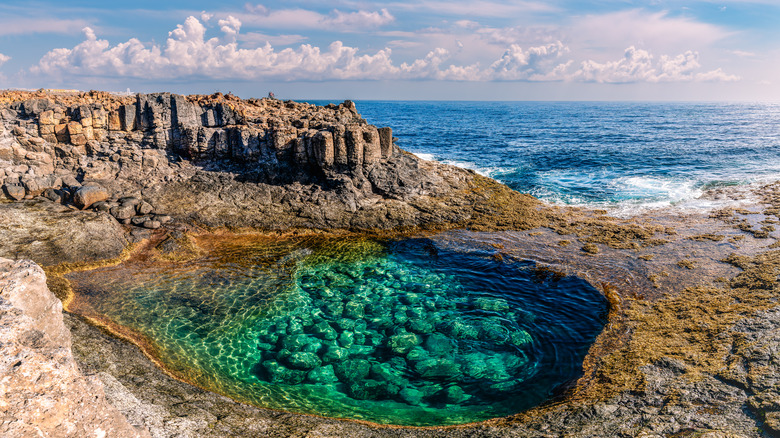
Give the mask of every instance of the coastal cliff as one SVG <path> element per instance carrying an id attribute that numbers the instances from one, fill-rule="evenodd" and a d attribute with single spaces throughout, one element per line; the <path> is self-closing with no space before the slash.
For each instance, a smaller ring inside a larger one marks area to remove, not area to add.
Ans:
<path id="1" fill-rule="evenodd" d="M 111 214 L 121 222 L 157 228 L 171 217 L 209 226 L 248 227 L 275 230 L 298 228 L 377 230 L 475 225 L 486 217 L 495 222 L 496 209 L 522 209 L 524 214 L 499 214 L 510 226 L 526 228 L 539 224 L 531 212 L 540 204 L 530 196 L 521 195 L 470 171 L 423 160 L 396 147 L 390 127 L 376 128 L 361 117 L 352 102 L 322 106 L 263 98 L 243 100 L 231 95 L 186 96 L 164 93 L 119 96 L 102 92 L 66 94 L 41 92 L 6 92 L 0 95 L 0 184 L 6 197 L 13 200 L 31 199 L 41 195 L 58 203 L 72 203 L 81 208 L 92 205 Z M 106 190 L 92 189 L 85 199 L 73 197 L 80 186 L 91 184 Z M 495 202 L 497 192 L 515 202 Z M 134 197 L 131 207 L 117 200 Z"/>

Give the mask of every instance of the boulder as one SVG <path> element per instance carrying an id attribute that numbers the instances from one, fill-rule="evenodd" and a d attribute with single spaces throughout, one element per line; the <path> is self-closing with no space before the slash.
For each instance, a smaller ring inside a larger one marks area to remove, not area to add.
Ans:
<path id="1" fill-rule="evenodd" d="M 135 208 L 137 206 L 142 202 L 139 198 L 132 196 L 126 196 L 128 197 L 123 197 L 118 200 L 119 203 L 123 205 L 129 205 Z"/>
<path id="2" fill-rule="evenodd" d="M 160 228 L 161 224 L 160 222 L 155 220 L 148 219 L 143 222 L 142 226 L 145 228 L 150 229 L 156 229 Z"/>
<path id="3" fill-rule="evenodd" d="M 300 351 L 289 354 L 285 359 L 286 363 L 293 369 L 306 370 L 311 370 L 320 366 L 321 362 L 320 358 L 315 354 L 310 352 L 304 352 Z"/>
<path id="4" fill-rule="evenodd" d="M 128 204 L 123 204 L 118 206 L 112 207 L 110 210 L 110 214 L 118 220 L 121 221 L 129 221 L 124 223 L 129 223 L 130 219 L 135 216 L 135 206 Z"/>
<path id="5" fill-rule="evenodd" d="M 137 213 L 140 215 L 145 215 L 150 214 L 153 210 L 153 209 L 152 205 L 145 201 L 141 201 L 136 207 Z"/>
<path id="6" fill-rule="evenodd" d="M 3 190 L 8 198 L 14 200 L 18 201 L 24 198 L 26 193 L 25 189 L 22 185 L 10 184 L 3 185 Z"/>
<path id="7" fill-rule="evenodd" d="M 61 177 L 62 185 L 65 187 L 81 187 L 81 183 L 72 175 L 65 175 Z"/>
<path id="8" fill-rule="evenodd" d="M 105 188 L 93 185 L 91 186 L 84 186 L 79 188 L 73 195 L 73 203 L 81 210 L 88 208 L 96 202 L 105 201 L 109 198 L 109 193 Z"/>

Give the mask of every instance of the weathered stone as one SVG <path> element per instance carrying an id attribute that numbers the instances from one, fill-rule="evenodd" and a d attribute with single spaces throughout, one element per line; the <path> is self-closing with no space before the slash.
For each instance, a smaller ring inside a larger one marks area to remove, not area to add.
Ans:
<path id="1" fill-rule="evenodd" d="M 100 380 L 87 378 L 81 374 L 71 351 L 71 334 L 63 323 L 62 304 L 48 289 L 42 269 L 30 261 L 13 261 L 0 258 L 0 307 L 2 314 L 0 325 L 0 356 L 7 366 L 0 367 L 0 391 L 5 420 L 0 425 L 0 435 L 7 437 L 46 436 L 124 436 L 131 437 L 150 436 L 145 429 L 133 427 L 107 400 Z"/>
<path id="2" fill-rule="evenodd" d="M 58 142 L 65 143 L 70 143 L 70 137 L 68 131 L 68 124 L 56 124 L 55 127 L 55 135 Z"/>
<path id="3" fill-rule="evenodd" d="M 307 381 L 318 384 L 328 384 L 337 382 L 338 378 L 335 374 L 334 369 L 332 365 L 328 365 L 320 367 L 311 370 L 307 375 Z"/>
<path id="4" fill-rule="evenodd" d="M 83 132 L 83 127 L 81 123 L 74 121 L 72 121 L 67 124 L 67 129 L 68 133 L 71 137 L 78 134 L 82 134 Z"/>
<path id="5" fill-rule="evenodd" d="M 170 216 L 166 215 L 154 215 L 154 220 L 160 222 L 161 224 L 165 224 L 171 222 L 172 220 L 172 218 Z"/>
<path id="6" fill-rule="evenodd" d="M 65 192 L 57 189 L 48 188 L 43 192 L 43 196 L 53 202 L 59 203 L 63 203 L 67 201 L 67 196 Z"/>
<path id="7" fill-rule="evenodd" d="M 68 174 L 62 176 L 61 179 L 63 186 L 68 187 L 81 187 L 81 183 L 72 175 Z"/>
<path id="8" fill-rule="evenodd" d="M 100 201 L 93 204 L 91 207 L 97 211 L 106 212 L 108 213 L 113 206 L 110 202 Z"/>
<path id="9" fill-rule="evenodd" d="M 345 137 L 346 143 L 346 147 L 347 163 L 350 168 L 354 169 L 362 166 L 364 157 L 364 143 L 362 126 L 358 125 L 351 125 L 346 127 L 346 133 Z"/>
<path id="10" fill-rule="evenodd" d="M 335 372 L 341 382 L 346 384 L 361 383 L 367 379 L 370 371 L 370 364 L 367 360 L 361 359 L 350 359 L 337 363 L 333 364 Z"/>
<path id="11" fill-rule="evenodd" d="M 26 193 L 25 189 L 22 185 L 10 184 L 3 184 L 3 190 L 7 197 L 10 199 L 18 201 L 24 199 Z"/>
<path id="12" fill-rule="evenodd" d="M 118 117 L 120 122 L 120 126 L 121 130 L 126 131 L 133 131 L 136 127 L 136 105 L 121 105 L 118 110 Z"/>
<path id="13" fill-rule="evenodd" d="M 455 380 L 460 377 L 460 366 L 455 362 L 447 358 L 432 358 L 415 363 L 415 370 L 420 373 L 421 376 L 427 379 L 441 379 L 439 378 Z"/>
<path id="14" fill-rule="evenodd" d="M 380 142 L 381 155 L 382 159 L 387 160 L 392 155 L 393 145 L 392 128 L 388 127 L 383 127 L 378 129 L 379 136 Z"/>
<path id="15" fill-rule="evenodd" d="M 152 212 L 154 210 L 153 209 L 152 205 L 145 201 L 141 201 L 136 207 L 137 209 L 137 213 L 140 215 L 146 215 Z"/>
<path id="16" fill-rule="evenodd" d="M 321 365 L 321 361 L 316 354 L 308 352 L 302 352 L 294 352 L 286 356 L 285 361 L 292 369 L 311 370 Z"/>
<path id="17" fill-rule="evenodd" d="M 106 129 L 108 126 L 108 115 L 106 111 L 102 106 L 92 110 L 92 125 L 95 130 L 102 129 Z"/>
<path id="18" fill-rule="evenodd" d="M 26 197 L 30 198 L 42 194 L 45 188 L 41 186 L 39 180 L 35 178 L 30 177 L 22 180 L 23 185 L 26 193 Z"/>
<path id="19" fill-rule="evenodd" d="M 363 159 L 364 165 L 368 166 L 379 162 L 382 158 L 382 153 L 379 133 L 375 127 L 370 125 L 365 127 L 364 126 L 363 137 L 364 148 L 363 151 Z"/>
<path id="20" fill-rule="evenodd" d="M 396 354 L 403 355 L 407 353 L 411 348 L 419 344 L 420 342 L 419 336 L 413 333 L 407 333 L 405 332 L 391 336 L 388 340 L 387 347 Z"/>
<path id="21" fill-rule="evenodd" d="M 35 99 L 30 99 L 22 102 L 21 109 L 25 116 L 29 117 L 33 117 L 38 115 L 49 108 L 52 103 L 48 98 L 37 98 Z"/>
<path id="22" fill-rule="evenodd" d="M 107 122 L 107 126 L 109 131 L 122 131 L 122 123 L 118 111 L 113 111 L 108 114 Z"/>
<path id="23" fill-rule="evenodd" d="M 88 208 L 95 203 L 100 201 L 104 201 L 109 198 L 109 194 L 107 190 L 100 186 L 82 186 L 73 194 L 73 203 L 81 210 Z"/>
<path id="24" fill-rule="evenodd" d="M 342 125 L 337 125 L 333 127 L 334 155 L 334 163 L 339 166 L 347 166 L 348 162 L 346 138 L 346 128 Z"/>
<path id="25" fill-rule="evenodd" d="M 128 197 L 123 197 L 118 200 L 119 203 L 123 205 L 128 205 L 134 207 L 135 207 L 141 204 L 142 200 L 136 197 L 132 196 L 126 196 Z"/>
<path id="26" fill-rule="evenodd" d="M 42 125 L 55 125 L 54 112 L 50 110 L 46 110 L 48 111 L 43 111 L 39 116 L 39 124 Z"/>
<path id="27" fill-rule="evenodd" d="M 145 228 L 150 229 L 157 229 L 161 227 L 161 223 L 158 221 L 150 219 L 148 219 L 141 225 Z"/>
<path id="28" fill-rule="evenodd" d="M 129 221 L 135 214 L 135 206 L 128 204 L 124 204 L 111 208 L 110 213 L 115 218 L 120 221 L 125 220 Z"/>

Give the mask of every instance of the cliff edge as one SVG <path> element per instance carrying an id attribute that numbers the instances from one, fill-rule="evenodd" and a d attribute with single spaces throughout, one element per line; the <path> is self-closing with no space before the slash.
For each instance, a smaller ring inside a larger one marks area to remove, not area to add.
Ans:
<path id="1" fill-rule="evenodd" d="M 375 230 L 452 227 L 527 228 L 539 225 L 538 201 L 470 171 L 423 160 L 397 147 L 389 127 L 376 128 L 361 117 L 352 101 L 322 106 L 264 98 L 244 100 L 231 95 L 187 96 L 165 93 L 122 96 L 101 92 L 73 94 L 6 91 L 0 95 L 0 184 L 7 199 L 20 200 L 41 196 L 59 203 L 72 203 L 81 208 L 93 206 L 114 216 L 119 222 L 156 228 L 173 218 L 210 226 L 245 227 L 273 230 L 300 228 Z M 103 189 L 82 190 L 86 196 L 75 196 L 81 185 L 96 185 Z"/>

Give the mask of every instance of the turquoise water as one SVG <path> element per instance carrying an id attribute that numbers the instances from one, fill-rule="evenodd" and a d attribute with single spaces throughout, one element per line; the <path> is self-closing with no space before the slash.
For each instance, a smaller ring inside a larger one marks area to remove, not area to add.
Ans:
<path id="1" fill-rule="evenodd" d="M 70 275 L 78 294 L 71 309 L 86 316 L 100 316 L 134 331 L 173 373 L 203 387 L 265 408 L 398 425 L 430 426 L 466 423 L 514 414 L 545 401 L 579 376 L 584 356 L 606 320 L 607 302 L 597 290 L 577 277 L 562 277 L 536 270 L 532 263 L 504 262 L 488 257 L 445 249 L 426 238 L 396 242 L 325 242 L 297 241 L 213 247 L 208 257 L 184 263 L 157 265 L 139 262 Z"/>

